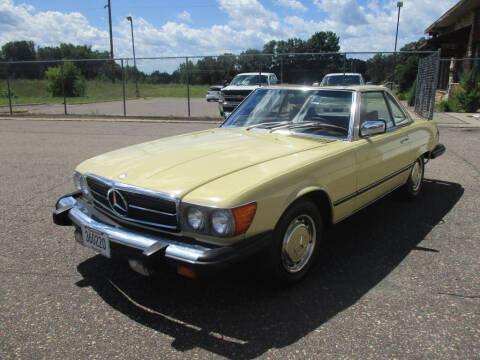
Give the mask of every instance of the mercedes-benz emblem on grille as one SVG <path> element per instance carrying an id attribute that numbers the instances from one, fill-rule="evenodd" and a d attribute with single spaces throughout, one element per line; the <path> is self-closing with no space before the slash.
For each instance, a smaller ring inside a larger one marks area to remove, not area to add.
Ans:
<path id="1" fill-rule="evenodd" d="M 110 206 L 114 213 L 121 216 L 126 216 L 128 213 L 128 204 L 124 197 L 118 190 L 111 188 L 107 193 L 107 199 Z"/>

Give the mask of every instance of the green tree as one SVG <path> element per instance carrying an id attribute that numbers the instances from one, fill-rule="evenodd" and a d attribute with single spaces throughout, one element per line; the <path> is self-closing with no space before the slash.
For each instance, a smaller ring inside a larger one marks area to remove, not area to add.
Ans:
<path id="1" fill-rule="evenodd" d="M 418 68 L 419 54 L 399 53 L 396 60 L 396 65 L 394 73 L 395 82 L 399 84 L 399 91 L 404 92 L 408 90 L 413 84 L 417 76 Z M 426 40 L 423 36 L 419 40 L 405 44 L 400 50 L 405 52 L 410 51 L 419 51 Z"/>
<path id="2" fill-rule="evenodd" d="M 38 54 L 38 60 L 83 60 L 108 59 L 110 55 L 108 51 L 104 51 L 92 50 L 92 47 L 88 45 L 75 45 L 67 43 L 62 43 L 58 46 L 48 47 L 40 47 L 37 52 Z M 81 61 L 76 63 L 82 74 L 87 79 L 92 79 L 113 78 L 111 77 L 120 78 L 121 76 L 121 70 L 119 65 L 115 63 L 113 65 L 113 75 L 112 72 L 112 61 Z M 48 64 L 43 64 L 43 72 L 48 66 Z"/>
<path id="3" fill-rule="evenodd" d="M 305 50 L 312 53 L 319 52 L 337 52 L 340 50 L 339 41 L 339 37 L 334 33 L 330 31 L 323 31 L 314 33 L 306 42 L 305 45 Z"/>
<path id="4" fill-rule="evenodd" d="M 270 72 L 272 62 L 272 58 L 261 54 L 263 53 L 256 49 L 248 49 L 242 52 L 239 56 L 237 60 L 239 68 L 239 72 L 259 72 L 261 71 L 266 72 Z"/>
<path id="5" fill-rule="evenodd" d="M 68 97 L 77 97 L 85 95 L 85 81 L 79 69 L 71 62 L 64 63 L 63 80 L 63 84 L 65 91 L 65 95 Z M 52 96 L 63 96 L 62 79 L 62 73 L 61 66 L 57 66 L 55 67 L 51 67 L 47 69 L 46 74 L 48 81 L 47 89 Z"/>
<path id="6" fill-rule="evenodd" d="M 393 56 L 380 54 L 375 54 L 374 56 L 366 61 L 366 74 L 369 79 L 375 84 L 380 84 L 392 78 L 391 77 L 393 66 Z"/>
<path id="7" fill-rule="evenodd" d="M 160 72 L 157 70 L 151 73 L 149 77 L 149 81 L 153 84 L 167 84 L 171 82 L 171 75 L 166 72 Z"/>
<path id="8" fill-rule="evenodd" d="M 24 41 L 16 41 L 8 42 L 2 46 L 1 50 L 3 58 L 7 61 L 29 61 L 36 60 L 36 53 L 34 41 Z M 9 65 L 8 71 L 11 78 L 27 78 L 31 79 L 40 77 L 38 65 L 33 63 L 28 63 L 24 64 L 15 64 Z"/>
<path id="9" fill-rule="evenodd" d="M 274 54 L 271 64 L 271 70 L 280 76 L 283 71 L 283 78 L 284 82 L 295 83 L 311 83 L 322 78 L 326 73 L 339 71 L 343 66 L 343 56 L 336 54 L 339 50 L 339 37 L 334 33 L 330 31 L 325 32 L 321 31 L 313 34 L 310 38 L 305 41 L 298 38 L 293 38 L 277 41 L 273 40 L 265 44 L 262 52 Z M 313 55 L 309 54 L 301 55 L 294 55 L 292 54 L 313 53 L 320 53 L 324 52 L 333 53 L 328 55 Z M 280 53 L 293 55 L 278 55 Z"/>
<path id="10" fill-rule="evenodd" d="M 462 75 L 460 82 L 460 86 L 462 87 L 462 90 L 457 91 L 454 96 L 455 96 L 462 109 L 466 112 L 476 112 L 480 107 L 480 75 L 474 71 L 470 71 Z"/>

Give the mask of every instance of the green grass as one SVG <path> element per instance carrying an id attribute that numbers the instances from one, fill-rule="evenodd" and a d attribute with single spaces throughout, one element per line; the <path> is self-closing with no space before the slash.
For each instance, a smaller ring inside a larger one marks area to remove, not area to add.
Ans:
<path id="1" fill-rule="evenodd" d="M 12 104 L 15 105 L 39 103 L 63 103 L 63 97 L 51 97 L 47 91 L 47 80 L 11 80 Z M 122 81 L 117 81 L 113 83 L 109 81 L 100 81 L 94 80 L 86 82 L 86 96 L 71 98 L 67 98 L 67 103 L 97 102 L 115 100 L 122 100 Z M 160 97 L 183 98 L 187 98 L 187 89 L 186 85 L 180 84 L 159 84 L 161 85 L 139 83 L 139 90 L 141 98 L 156 98 Z M 190 85 L 190 97 L 195 98 L 203 98 L 207 91 L 209 85 Z M 8 97 L 6 97 L 6 82 L 0 83 L 0 105 L 8 105 Z M 130 82 L 126 84 L 126 96 L 129 100 L 135 98 L 135 83 Z"/>

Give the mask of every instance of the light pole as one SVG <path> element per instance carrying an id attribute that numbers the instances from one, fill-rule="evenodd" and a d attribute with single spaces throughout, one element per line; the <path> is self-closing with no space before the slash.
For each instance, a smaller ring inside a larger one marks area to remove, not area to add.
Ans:
<path id="1" fill-rule="evenodd" d="M 112 82 L 116 81 L 115 80 L 114 68 L 114 64 L 113 41 L 112 26 L 111 7 L 111 2 L 112 1 L 108 0 L 107 5 L 104 6 L 104 8 L 108 8 L 109 24 L 110 47 L 111 66 L 111 70 Z"/>
<path id="2" fill-rule="evenodd" d="M 398 14 L 397 17 L 396 33 L 395 37 L 394 56 L 393 67 L 392 78 L 393 76 L 392 82 L 391 89 L 393 89 L 393 84 L 395 81 L 395 76 L 396 58 L 397 44 L 398 34 L 399 22 L 401 7 L 403 7 L 403 1 L 397 1 Z"/>
<path id="3" fill-rule="evenodd" d="M 134 62 L 135 76 L 135 90 L 137 99 L 140 96 L 138 88 L 138 71 L 136 65 L 135 49 L 134 42 L 133 24 L 133 20 L 131 16 L 127 16 L 126 18 L 129 22 L 130 20 L 131 28 L 132 43 L 133 53 Z"/>

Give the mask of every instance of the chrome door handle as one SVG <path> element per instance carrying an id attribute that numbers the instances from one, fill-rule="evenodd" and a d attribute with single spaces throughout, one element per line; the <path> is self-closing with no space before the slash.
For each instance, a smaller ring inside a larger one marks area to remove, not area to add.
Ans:
<path id="1" fill-rule="evenodd" d="M 409 137 L 407 137 L 403 139 L 399 142 L 402 144 L 403 144 L 409 141 L 410 140 Z"/>

